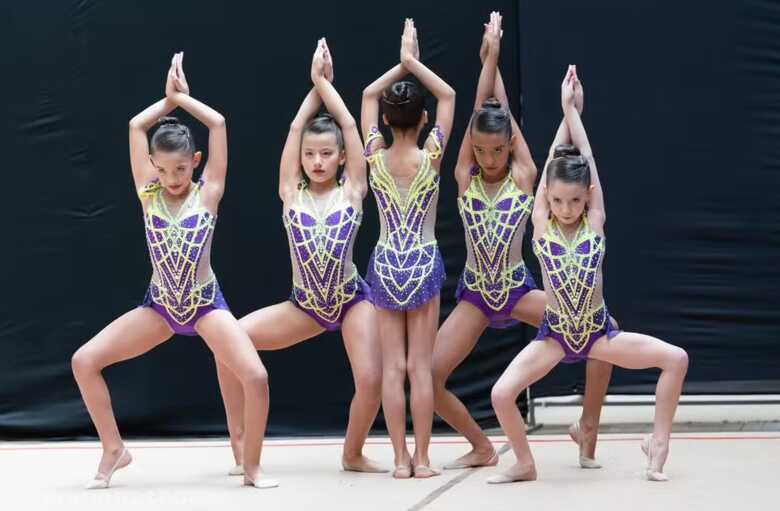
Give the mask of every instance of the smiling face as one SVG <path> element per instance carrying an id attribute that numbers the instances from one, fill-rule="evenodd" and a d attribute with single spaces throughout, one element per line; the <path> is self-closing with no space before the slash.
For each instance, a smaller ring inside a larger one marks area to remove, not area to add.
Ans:
<path id="1" fill-rule="evenodd" d="M 339 167 L 345 163 L 346 157 L 344 150 L 340 149 L 336 134 L 331 132 L 317 133 L 305 132 L 302 138 L 301 151 L 301 164 L 305 173 L 309 180 L 315 183 L 326 183 L 336 178 Z"/>
<path id="2" fill-rule="evenodd" d="M 474 129 L 471 132 L 471 141 L 475 159 L 485 175 L 496 178 L 501 176 L 505 173 L 508 166 L 511 149 L 512 139 L 503 133 L 487 133 Z"/>
<path id="3" fill-rule="evenodd" d="M 588 200 L 588 187 L 580 182 L 566 182 L 560 179 L 551 179 L 547 186 L 547 198 L 552 214 L 560 225 L 570 226 L 577 223 L 584 213 Z"/>
<path id="4" fill-rule="evenodd" d="M 149 156 L 158 173 L 159 182 L 171 196 L 177 196 L 188 192 L 194 171 L 200 163 L 201 155 L 199 151 L 192 154 L 180 151 L 169 152 L 163 151 L 157 151 Z"/>

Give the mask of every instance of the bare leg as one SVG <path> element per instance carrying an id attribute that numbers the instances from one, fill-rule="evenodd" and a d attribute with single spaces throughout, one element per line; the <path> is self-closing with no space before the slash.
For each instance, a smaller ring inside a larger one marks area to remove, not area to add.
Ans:
<path id="1" fill-rule="evenodd" d="M 355 394 L 352 400 L 342 459 L 342 465 L 345 470 L 364 472 L 383 472 L 387 471 L 363 455 L 362 450 L 369 432 L 378 412 L 381 400 L 382 360 L 376 324 L 376 313 L 372 304 L 366 300 L 351 307 L 344 319 L 342 326 L 342 335 L 352 370 L 355 389 Z"/>
<path id="2" fill-rule="evenodd" d="M 214 310 L 203 317 L 196 323 L 196 329 L 220 362 L 224 363 L 241 382 L 244 398 L 244 437 L 243 452 L 244 480 L 245 484 L 261 487 L 270 487 L 278 485 L 275 481 L 263 478 L 260 466 L 261 449 L 265 433 L 269 404 L 268 376 L 250 339 L 233 316 L 226 310 Z"/>
<path id="3" fill-rule="evenodd" d="M 526 437 L 526 425 L 516 403 L 517 396 L 527 387 L 546 375 L 564 356 L 563 350 L 552 338 L 544 341 L 532 341 L 516 356 L 494 386 L 490 396 L 499 421 L 512 446 L 518 462 L 506 472 L 490 478 L 489 483 L 500 483 L 536 479 L 535 463 Z"/>
<path id="4" fill-rule="evenodd" d="M 600 420 L 600 415 L 611 377 L 613 365 L 606 362 L 594 359 L 589 359 L 586 364 L 586 380 L 582 414 L 578 422 L 569 427 L 569 434 L 579 447 L 579 458 L 580 466 L 584 468 L 598 468 L 602 466 L 595 461 L 595 454 L 598 431 Z"/>
<path id="5" fill-rule="evenodd" d="M 404 387 L 407 371 L 405 341 L 406 334 L 405 330 L 406 316 L 404 312 L 390 310 L 377 307 L 377 324 L 382 353 L 382 406 L 388 431 L 392 442 L 394 453 L 394 470 L 393 477 L 400 478 L 407 478 L 411 476 L 411 459 L 406 442 L 406 403 Z"/>
<path id="6" fill-rule="evenodd" d="M 432 367 L 435 411 L 452 427 L 466 438 L 472 445 L 471 451 L 452 462 L 445 465 L 445 469 L 466 468 L 476 466 L 495 465 L 498 459 L 492 444 L 472 417 L 466 407 L 457 396 L 446 388 L 447 379 L 473 349 L 482 333 L 488 325 L 488 319 L 478 308 L 466 301 L 461 301 L 450 314 L 440 328 L 436 338 L 432 360 Z"/>
<path id="7" fill-rule="evenodd" d="M 136 357 L 152 349 L 172 336 L 173 332 L 163 318 L 150 308 L 139 307 L 122 315 L 107 326 L 94 337 L 76 351 L 72 358 L 72 370 L 84 401 L 102 444 L 103 452 L 95 479 L 104 482 L 98 485 L 90 483 L 91 487 L 108 487 L 112 469 L 116 470 L 129 464 L 132 459 L 126 450 L 118 429 L 112 407 L 109 392 L 101 370 L 115 363 Z"/>
<path id="8" fill-rule="evenodd" d="M 230 475 L 243 475 L 243 457 L 242 448 L 244 437 L 243 410 L 244 406 L 243 388 L 240 381 L 230 370 L 227 366 L 215 358 L 218 381 L 225 409 L 230 442 L 235 462 L 235 467 L 230 471 Z"/>
<path id="9" fill-rule="evenodd" d="M 285 348 L 317 335 L 324 330 L 317 322 L 290 302 L 287 301 L 252 312 L 238 321 L 241 327 L 249 336 L 255 348 L 259 350 L 275 350 Z M 233 475 L 241 475 L 239 468 L 243 463 L 243 455 L 242 451 L 244 426 L 244 397 L 242 383 L 224 364 L 216 359 L 218 379 L 225 408 L 231 445 L 237 467 L 230 471 Z"/>
<path id="10" fill-rule="evenodd" d="M 439 475 L 437 471 L 431 469 L 428 452 L 432 427 L 434 408 L 433 381 L 432 376 L 432 357 L 438 324 L 440 296 L 435 297 L 416 309 L 407 312 L 408 341 L 407 372 L 410 382 L 411 404 L 411 410 L 415 440 L 415 452 L 413 458 L 414 474 L 415 478 L 423 478 Z"/>
<path id="11" fill-rule="evenodd" d="M 661 372 L 656 389 L 656 402 L 653 435 L 645 448 L 649 450 L 647 476 L 650 480 L 666 480 L 663 469 L 669 448 L 669 440 L 674 416 L 688 366 L 688 356 L 684 350 L 653 337 L 636 333 L 622 332 L 611 340 L 605 336 L 596 341 L 590 353 L 591 358 L 602 360 L 629 369 L 642 369 L 652 367 L 660 368 Z"/>
<path id="12" fill-rule="evenodd" d="M 595 460 L 595 453 L 600 414 L 611 376 L 612 370 L 612 365 L 605 362 L 594 360 L 588 360 L 586 367 L 586 382 L 582 416 L 580 420 L 569 428 L 570 437 L 580 446 L 580 465 L 584 468 L 601 468 Z M 516 305 L 512 315 L 515 319 L 536 327 L 540 326 L 546 304 L 546 297 L 543 291 L 535 290 L 525 295 Z"/>

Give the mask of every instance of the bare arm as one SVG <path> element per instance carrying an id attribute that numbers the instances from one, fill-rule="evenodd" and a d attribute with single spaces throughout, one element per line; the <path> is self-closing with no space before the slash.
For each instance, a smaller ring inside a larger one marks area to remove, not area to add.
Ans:
<path id="1" fill-rule="evenodd" d="M 280 164 L 279 195 L 284 203 L 297 188 L 300 178 L 300 148 L 303 129 L 308 121 L 318 113 L 321 105 L 321 99 L 313 87 L 304 99 L 291 124 L 282 153 Z"/>
<path id="2" fill-rule="evenodd" d="M 412 20 L 407 18 L 405 25 L 404 33 L 402 37 L 401 62 L 405 68 L 417 78 L 437 99 L 437 113 L 435 123 L 439 128 L 441 135 L 441 152 L 445 149 L 451 130 L 454 117 L 455 101 L 455 91 L 441 78 L 419 61 L 418 56 L 419 54 L 416 29 Z M 437 169 L 441 162 L 441 158 L 431 161 Z"/>
<path id="3" fill-rule="evenodd" d="M 401 64 L 397 64 L 378 78 L 364 89 L 362 97 L 361 112 L 361 128 L 367 146 L 372 131 L 378 127 L 379 121 L 379 100 L 384 90 L 395 82 L 400 80 L 407 74 L 407 70 Z"/>
<path id="4" fill-rule="evenodd" d="M 588 207 L 588 217 L 591 224 L 598 232 L 602 232 L 605 219 L 605 209 L 603 193 L 595 161 L 586 132 L 579 113 L 576 108 L 574 100 L 574 88 L 577 81 L 576 68 L 572 67 L 571 79 L 563 84 L 562 91 L 562 105 L 564 112 L 564 118 L 572 139 L 573 145 L 578 148 L 581 154 L 587 161 L 589 165 L 591 181 L 590 197 Z"/>
<path id="5" fill-rule="evenodd" d="M 170 113 L 176 106 L 170 99 L 166 97 L 151 105 L 133 117 L 129 123 L 129 143 L 131 168 L 136 191 L 155 177 L 157 172 L 150 160 L 148 139 L 147 132 L 160 118 Z"/>
<path id="6" fill-rule="evenodd" d="M 362 143 L 357 129 L 356 122 L 343 100 L 327 77 L 328 65 L 332 71 L 332 59 L 326 42 L 323 37 L 313 59 L 312 70 L 312 79 L 316 91 L 329 111 L 341 128 L 344 138 L 346 156 L 345 173 L 349 186 L 359 192 L 361 199 L 367 191 L 366 165 L 363 156 Z"/>
<path id="7" fill-rule="evenodd" d="M 166 94 L 169 100 L 176 106 L 182 108 L 202 123 L 209 129 L 208 158 L 202 177 L 206 194 L 211 207 L 215 210 L 223 195 L 227 168 L 227 137 L 225 119 L 220 113 L 198 100 L 190 96 L 190 90 L 183 69 L 183 52 L 179 52 L 174 56 L 171 74 L 173 88 L 166 88 Z"/>

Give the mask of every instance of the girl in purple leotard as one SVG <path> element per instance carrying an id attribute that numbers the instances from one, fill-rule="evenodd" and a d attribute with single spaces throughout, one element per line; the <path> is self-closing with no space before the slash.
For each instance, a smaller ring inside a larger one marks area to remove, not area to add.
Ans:
<path id="1" fill-rule="evenodd" d="M 526 436 L 526 427 L 515 401 L 520 392 L 546 374 L 561 361 L 572 362 L 591 358 L 632 369 L 655 367 L 662 369 L 656 389 L 656 404 L 653 434 L 645 439 L 641 446 L 647 457 L 645 475 L 649 481 L 667 481 L 663 468 L 668 452 L 671 427 L 688 364 L 688 357 L 683 349 L 646 335 L 619 331 L 611 324 L 603 295 L 602 266 L 605 250 L 605 211 L 603 194 L 594 158 L 575 103 L 575 89 L 579 81 L 574 66 L 569 66 L 561 87 L 564 120 L 574 146 L 559 146 L 547 164 L 539 185 L 532 217 L 534 227 L 533 244 L 542 268 L 547 304 L 536 342 L 529 343 L 510 364 L 492 390 L 492 402 L 500 423 L 511 444 L 517 459 L 516 465 L 488 479 L 490 483 L 536 480 L 536 469 Z"/>
<path id="2" fill-rule="evenodd" d="M 345 470 L 368 472 L 385 471 L 362 455 L 362 449 L 380 404 L 381 354 L 376 333 L 374 306 L 369 301 L 370 290 L 359 274 L 352 259 L 352 247 L 362 218 L 362 201 L 367 192 L 366 171 L 361 142 L 355 121 L 333 85 L 333 68 L 331 56 L 325 40 L 320 39 L 310 68 L 313 87 L 304 100 L 291 126 L 281 158 L 279 192 L 283 206 L 283 221 L 287 231 L 293 277 L 291 299 L 256 311 L 239 320 L 241 325 L 251 338 L 257 350 L 279 350 L 315 337 L 326 330 L 341 330 L 348 357 L 352 367 L 355 387 L 342 457 L 342 465 Z M 242 388 L 230 372 L 223 369 L 220 364 L 218 368 L 236 465 L 231 474 L 240 474 L 242 428 Z M 332 115 L 317 115 L 322 102 Z M 339 182 L 338 169 L 344 167 L 343 178 Z"/>
<path id="3" fill-rule="evenodd" d="M 90 489 L 107 488 L 115 471 L 128 465 L 132 459 L 120 436 L 111 405 L 109 393 L 101 372 L 106 366 L 141 355 L 170 338 L 175 333 L 201 336 L 219 361 L 235 376 L 245 395 L 244 484 L 260 487 L 277 486 L 275 481 L 262 477 L 259 463 L 268 410 L 268 385 L 266 372 L 249 338 L 229 311 L 210 265 L 210 249 L 219 204 L 223 194 L 227 167 L 227 139 L 224 116 L 190 96 L 182 65 L 183 53 L 175 54 L 168 74 L 164 98 L 135 116 L 130 122 L 130 152 L 133 177 L 143 210 L 153 275 L 143 306 L 120 316 L 74 353 L 72 364 L 74 375 L 103 447 L 103 454 L 95 478 L 87 485 Z M 163 120 L 152 138 L 150 148 L 146 133 L 160 118 L 178 107 L 184 109 L 209 128 L 208 159 L 200 180 L 193 183 L 192 176 L 201 159 L 188 128 L 171 118 Z"/>
<path id="4" fill-rule="evenodd" d="M 519 126 L 510 112 L 504 84 L 497 66 L 501 39 L 501 15 L 494 11 L 485 27 L 480 55 L 483 64 L 475 100 L 475 110 L 463 140 L 455 170 L 459 190 L 458 205 L 466 234 L 467 258 L 456 296 L 458 303 L 439 329 L 433 355 L 433 372 L 436 412 L 471 443 L 473 450 L 443 467 L 455 469 L 497 464 L 498 457 L 492 444 L 457 396 L 445 387 L 448 377 L 471 351 L 486 328 L 508 328 L 521 321 L 539 327 L 546 303 L 544 292 L 537 289 L 533 279 L 524 262 L 522 253 L 523 235 L 535 200 L 530 193 L 538 173 Z M 579 463 L 582 468 L 597 468 L 601 466 L 594 460 L 596 435 L 600 412 L 611 374 L 611 365 L 594 359 L 588 362 L 583 414 L 570 428 L 571 437 L 579 446 Z M 582 93 L 576 103 L 579 112 L 582 108 Z"/>
<path id="5" fill-rule="evenodd" d="M 443 262 L 438 249 L 434 231 L 439 187 L 439 168 L 452 123 L 455 104 L 455 92 L 448 84 L 420 62 L 416 31 L 412 19 L 406 19 L 400 54 L 401 62 L 368 86 L 363 93 L 361 124 L 365 135 L 366 155 L 370 168 L 370 185 L 376 199 L 380 215 L 380 235 L 370 261 L 367 276 L 377 308 L 377 320 L 382 351 L 382 396 L 383 410 L 393 446 L 396 478 L 425 478 L 439 474 L 431 468 L 428 453 L 433 417 L 433 399 L 431 359 L 439 316 L 439 292 L 445 277 Z M 418 138 L 427 120 L 423 95 L 417 85 L 401 80 L 407 73 L 412 73 L 437 99 L 436 125 L 428 135 L 422 149 L 418 145 Z M 406 402 L 404 388 L 407 374 L 410 382 L 412 419 L 415 438 L 415 454 L 410 456 L 406 442 Z M 392 132 L 393 143 L 388 147 L 378 129 L 380 101 L 384 111 L 383 119 Z"/>

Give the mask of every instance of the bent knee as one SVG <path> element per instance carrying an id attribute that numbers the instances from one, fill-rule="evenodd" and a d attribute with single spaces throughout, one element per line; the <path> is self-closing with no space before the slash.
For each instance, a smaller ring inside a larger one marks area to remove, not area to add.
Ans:
<path id="1" fill-rule="evenodd" d="M 267 371 L 262 365 L 259 365 L 243 371 L 237 375 L 243 384 L 255 387 L 264 387 L 269 385 L 269 377 Z"/>
<path id="2" fill-rule="evenodd" d="M 99 365 L 96 357 L 92 356 L 87 350 L 80 348 L 75 352 L 71 358 L 71 367 L 74 375 L 82 374 L 90 372 L 97 372 L 102 369 Z"/>
<path id="3" fill-rule="evenodd" d="M 669 356 L 669 367 L 682 373 L 686 373 L 689 365 L 689 357 L 687 353 L 684 349 L 675 346 Z"/>
<path id="4" fill-rule="evenodd" d="M 516 399 L 519 394 L 520 393 L 507 386 L 498 382 L 493 387 L 491 391 L 491 402 L 494 408 L 505 408 L 509 406 L 516 406 Z"/>

